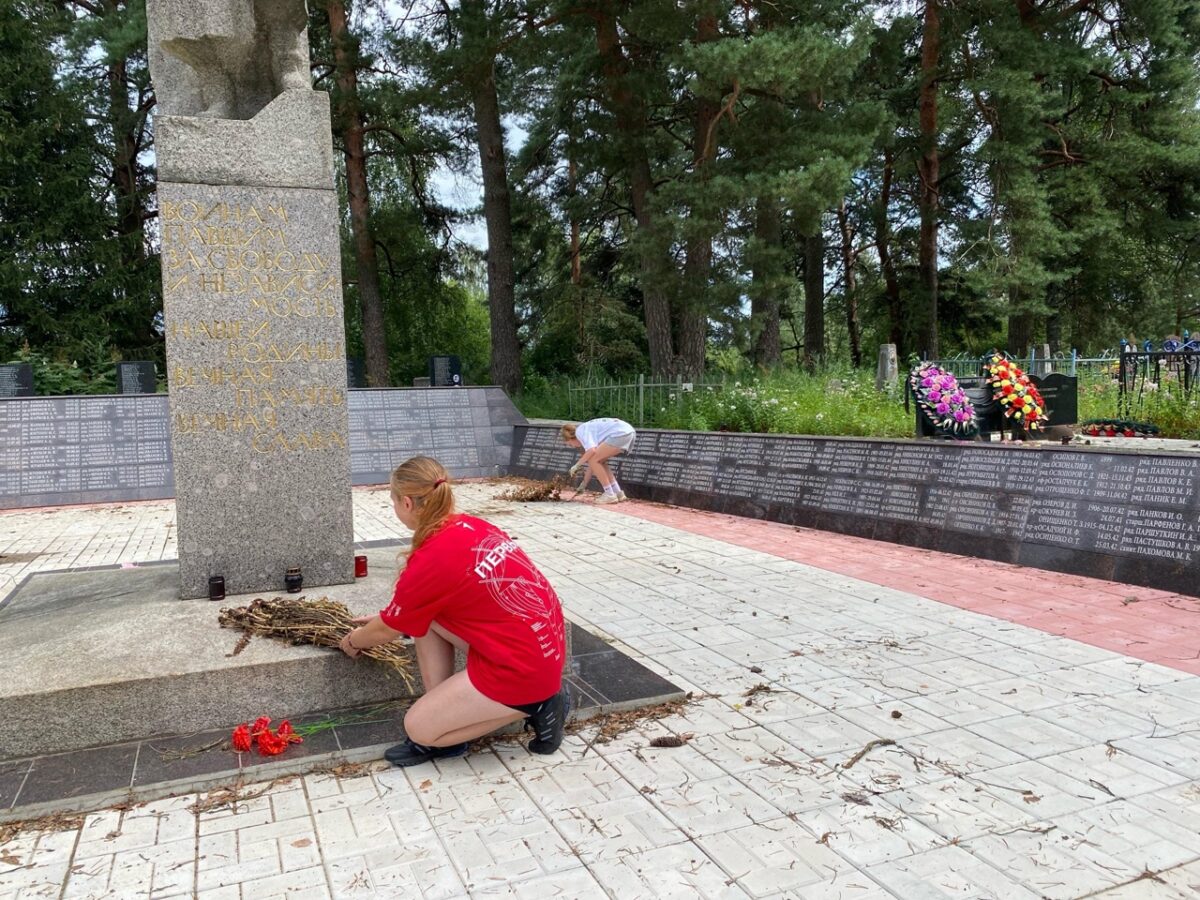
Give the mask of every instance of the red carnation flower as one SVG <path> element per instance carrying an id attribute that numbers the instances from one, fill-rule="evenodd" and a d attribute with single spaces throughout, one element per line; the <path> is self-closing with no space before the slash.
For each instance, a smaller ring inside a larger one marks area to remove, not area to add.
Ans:
<path id="1" fill-rule="evenodd" d="M 278 755 L 284 752 L 289 744 L 287 739 L 271 732 L 266 730 L 258 736 L 258 748 L 260 753 L 265 756 L 271 756 Z"/>
<path id="2" fill-rule="evenodd" d="M 280 724 L 277 731 L 278 736 L 285 739 L 289 743 L 303 743 L 303 738 L 294 732 L 294 730 L 289 720 L 283 720 Z"/>
<path id="3" fill-rule="evenodd" d="M 234 750 L 238 752 L 246 752 L 250 750 L 252 745 L 252 740 L 249 727 L 245 722 L 235 728 L 232 734 L 231 743 Z"/>

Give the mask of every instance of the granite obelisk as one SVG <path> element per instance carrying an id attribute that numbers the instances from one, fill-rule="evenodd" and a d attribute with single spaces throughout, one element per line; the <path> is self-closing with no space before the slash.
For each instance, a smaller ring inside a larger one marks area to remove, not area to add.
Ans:
<path id="1" fill-rule="evenodd" d="M 306 587 L 353 581 L 353 537 L 346 396 L 347 386 L 337 199 L 334 187 L 328 96 L 310 87 L 305 0 L 147 0 L 150 60 L 159 111 L 155 123 L 165 323 L 182 597 L 206 597 L 210 577 L 223 576 L 228 593 L 283 590 L 286 570 L 299 566 Z"/>

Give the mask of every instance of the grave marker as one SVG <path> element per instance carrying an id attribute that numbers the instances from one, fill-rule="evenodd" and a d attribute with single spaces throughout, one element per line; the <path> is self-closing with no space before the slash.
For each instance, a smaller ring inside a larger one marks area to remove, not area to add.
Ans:
<path id="1" fill-rule="evenodd" d="M 32 367 L 31 363 L 18 363 L 12 364 L 0 365 L 0 397 L 25 397 L 34 395 L 34 387 Z"/>
<path id="2" fill-rule="evenodd" d="M 133 362 L 121 362 L 117 364 L 116 378 L 118 394 L 152 394 L 157 392 L 157 381 L 155 363 L 147 361 L 137 361 Z"/>

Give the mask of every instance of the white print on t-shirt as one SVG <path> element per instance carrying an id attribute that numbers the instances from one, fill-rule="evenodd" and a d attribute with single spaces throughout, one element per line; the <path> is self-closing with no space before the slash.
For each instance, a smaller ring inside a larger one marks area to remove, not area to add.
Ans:
<path id="1" fill-rule="evenodd" d="M 473 570 L 498 605 L 513 616 L 528 622 L 546 656 L 557 655 L 557 647 L 561 645 L 562 628 L 555 626 L 553 589 L 513 540 L 499 535 L 490 535 L 474 548 L 476 564 Z"/>

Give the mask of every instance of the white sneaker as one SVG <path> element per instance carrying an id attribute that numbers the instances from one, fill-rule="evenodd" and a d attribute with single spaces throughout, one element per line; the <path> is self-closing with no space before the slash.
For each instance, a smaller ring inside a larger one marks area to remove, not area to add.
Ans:
<path id="1" fill-rule="evenodd" d="M 611 504 L 620 502 L 623 498 L 620 494 L 604 493 L 595 501 L 598 504 Z"/>
<path id="2" fill-rule="evenodd" d="M 621 491 L 618 492 L 618 496 L 620 501 L 624 501 L 628 500 L 628 498 L 622 489 Z"/>

